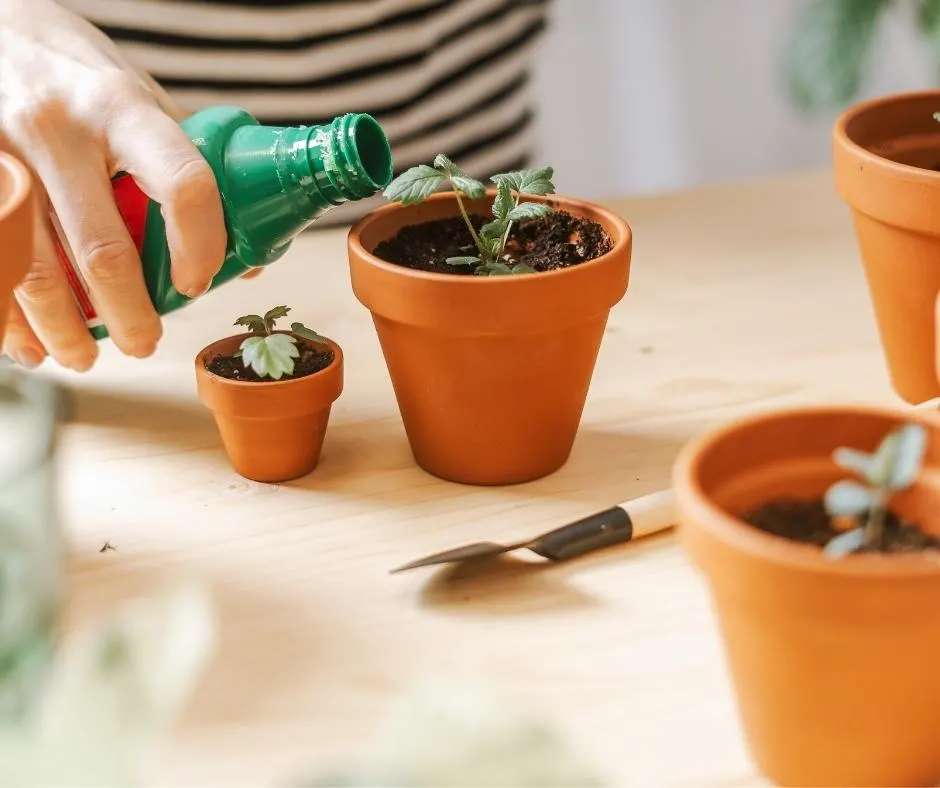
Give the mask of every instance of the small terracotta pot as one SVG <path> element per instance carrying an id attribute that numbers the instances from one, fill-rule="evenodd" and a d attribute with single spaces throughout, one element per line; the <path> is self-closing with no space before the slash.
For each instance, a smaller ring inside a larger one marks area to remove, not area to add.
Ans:
<path id="1" fill-rule="evenodd" d="M 608 254 L 568 269 L 520 276 L 478 277 L 416 271 L 381 260 L 371 250 L 405 226 L 458 215 L 453 193 L 440 193 L 422 204 L 405 207 L 393 202 L 370 213 L 352 228 L 347 241 L 354 295 L 371 311 L 415 461 L 430 474 L 455 482 L 482 485 L 514 484 L 534 480 L 558 470 L 568 459 L 578 428 L 609 311 L 626 294 L 632 247 L 631 229 L 623 219 L 596 205 L 554 195 L 547 199 L 559 209 L 597 221 L 610 234 L 614 246 Z M 466 202 L 468 211 L 491 216 L 492 189 L 485 200 Z"/>
<path id="2" fill-rule="evenodd" d="M 940 173 L 931 169 L 940 164 L 940 123 L 932 117 L 940 108 L 940 90 L 890 96 L 853 106 L 838 119 L 833 132 L 835 182 L 838 192 L 852 209 L 854 225 L 883 348 L 894 389 L 906 401 L 919 404 L 940 395 L 935 359 L 937 297 L 940 292 Z"/>
<path id="3" fill-rule="evenodd" d="M 834 407 L 785 411 L 752 417 L 697 437 L 682 450 L 674 469 L 682 542 L 707 579 L 723 636 L 746 739 L 760 770 L 775 783 L 791 786 L 929 786 L 940 780 L 940 670 L 940 563 L 923 555 L 859 555 L 827 560 L 819 548 L 766 534 L 739 519 L 744 511 L 778 497 L 819 498 L 831 483 L 848 475 L 830 459 L 838 445 L 872 451 L 887 431 L 904 420 L 916 420 L 930 430 L 925 469 L 914 486 L 891 502 L 891 508 L 934 533 L 940 533 L 940 425 L 933 413 L 858 407 Z"/>
<path id="4" fill-rule="evenodd" d="M 343 354 L 338 344 L 328 341 L 335 357 L 328 367 L 311 375 L 289 380 L 262 382 L 235 381 L 210 373 L 206 365 L 219 355 L 232 355 L 249 333 L 226 338 L 209 345 L 196 356 L 195 365 L 198 392 L 203 403 L 212 411 L 230 462 L 237 473 L 251 480 L 262 482 L 285 482 L 311 473 L 318 464 L 332 406 L 343 390 Z"/>
<path id="5" fill-rule="evenodd" d="M 34 223 L 32 178 L 24 165 L 12 156 L 0 151 L 0 256 L 2 260 L 0 267 L 0 345 L 4 338 L 13 289 L 19 284 L 28 272 L 31 261 Z"/>

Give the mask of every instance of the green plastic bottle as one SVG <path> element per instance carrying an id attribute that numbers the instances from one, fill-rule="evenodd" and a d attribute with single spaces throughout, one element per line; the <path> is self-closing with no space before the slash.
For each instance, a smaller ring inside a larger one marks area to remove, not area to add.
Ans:
<path id="1" fill-rule="evenodd" d="M 219 187 L 228 235 L 226 258 L 210 289 L 236 278 L 255 267 L 264 266 L 282 257 L 295 237 L 334 206 L 370 197 L 388 185 L 392 177 L 392 157 L 388 139 L 379 124 L 368 114 L 347 114 L 336 118 L 328 125 L 304 127 L 275 127 L 261 125 L 251 114 L 239 108 L 223 106 L 203 110 L 183 121 L 182 126 L 212 168 Z M 170 258 L 160 206 L 148 198 L 129 175 L 121 172 L 112 181 L 116 203 L 140 255 L 148 291 L 158 313 L 164 315 L 186 305 L 191 299 L 173 289 L 170 274 Z M 101 340 L 109 335 L 89 296 L 89 291 L 62 232 L 57 226 L 59 257 L 92 335 Z"/>

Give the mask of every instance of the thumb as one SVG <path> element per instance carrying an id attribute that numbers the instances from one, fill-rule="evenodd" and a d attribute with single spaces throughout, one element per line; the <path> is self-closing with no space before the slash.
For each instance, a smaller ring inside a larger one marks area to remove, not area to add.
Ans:
<path id="1" fill-rule="evenodd" d="M 195 297 L 204 293 L 223 263 L 227 244 L 227 236 L 221 199 L 212 169 L 179 125 L 154 103 L 146 102 L 134 106 L 119 114 L 109 126 L 109 147 L 120 168 L 132 175 L 146 194 L 161 205 L 171 259 L 172 286 L 185 295 Z"/>

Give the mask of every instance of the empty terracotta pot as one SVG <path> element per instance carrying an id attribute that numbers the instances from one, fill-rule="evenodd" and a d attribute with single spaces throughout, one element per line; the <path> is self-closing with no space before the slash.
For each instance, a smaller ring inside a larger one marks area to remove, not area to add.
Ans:
<path id="1" fill-rule="evenodd" d="M 209 345 L 196 356 L 195 365 L 198 393 L 203 403 L 212 411 L 230 462 L 238 474 L 257 482 L 284 482 L 304 476 L 314 470 L 319 460 L 332 406 L 343 390 L 343 355 L 339 344 L 328 342 L 334 354 L 332 363 L 321 371 L 296 379 L 259 382 L 236 381 L 211 373 L 206 367 L 217 355 L 232 355 L 248 334 L 225 338 Z"/>
<path id="2" fill-rule="evenodd" d="M 596 205 L 552 194 L 548 200 L 559 209 L 599 222 L 611 236 L 613 249 L 601 257 L 563 270 L 515 276 L 481 277 L 421 272 L 384 261 L 371 252 L 403 226 L 458 215 L 453 193 L 441 193 L 418 205 L 390 203 L 365 216 L 349 231 L 348 248 L 354 295 L 371 311 L 413 455 L 420 467 L 440 478 L 465 484 L 488 485 L 522 483 L 557 471 L 568 459 L 578 428 L 610 309 L 624 297 L 628 284 L 632 245 L 631 229 L 621 217 Z M 485 200 L 466 202 L 468 211 L 491 216 L 492 190 Z"/>
<path id="3" fill-rule="evenodd" d="M 3 341 L 13 289 L 25 276 L 30 266 L 33 240 L 33 215 L 32 180 L 28 170 L 20 161 L 5 153 L 0 152 L 0 344 Z"/>
<path id="4" fill-rule="evenodd" d="M 680 511 L 680 539 L 706 578 L 723 637 L 744 731 L 755 761 L 767 778 L 786 786 L 934 786 L 940 779 L 940 670 L 940 563 L 922 554 L 893 555 L 865 554 L 830 561 L 818 548 L 761 532 L 740 519 L 744 511 L 778 497 L 819 498 L 831 483 L 848 475 L 831 461 L 832 450 L 842 445 L 872 452 L 887 431 L 904 420 L 916 420 L 930 430 L 925 466 L 915 486 L 892 501 L 890 508 L 935 533 L 940 532 L 940 425 L 932 413 L 847 406 L 783 411 L 747 418 L 696 438 L 683 449 L 674 467 L 674 484 Z"/>
<path id="5" fill-rule="evenodd" d="M 940 110 L 940 90 L 890 96 L 853 106 L 838 119 L 833 131 L 835 184 L 839 193 L 851 208 L 856 235 L 892 384 L 896 392 L 909 403 L 921 403 L 940 395 L 935 363 L 937 297 L 940 292 L 940 171 L 940 124 L 932 115 Z"/>

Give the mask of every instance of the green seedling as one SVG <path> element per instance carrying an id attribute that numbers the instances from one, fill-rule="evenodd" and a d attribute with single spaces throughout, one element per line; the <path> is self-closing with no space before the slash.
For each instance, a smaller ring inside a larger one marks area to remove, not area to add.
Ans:
<path id="1" fill-rule="evenodd" d="M 837 448 L 832 457 L 839 466 L 858 475 L 865 483 L 853 480 L 842 480 L 829 487 L 824 498 L 825 509 L 831 518 L 854 518 L 858 525 L 829 541 L 825 548 L 825 555 L 834 558 L 843 556 L 865 547 L 875 547 L 881 542 L 888 504 L 893 496 L 911 486 L 920 471 L 926 449 L 927 435 L 925 428 L 917 424 L 905 424 L 888 433 L 873 454 L 849 448 Z"/>
<path id="2" fill-rule="evenodd" d="M 475 275 L 487 276 L 535 273 L 533 267 L 519 263 L 513 264 L 504 251 L 513 223 L 544 217 L 553 211 L 547 204 L 522 201 L 524 194 L 541 196 L 554 193 L 552 166 L 493 175 L 491 180 L 498 187 L 492 206 L 493 220 L 482 227 L 478 233 L 472 225 L 462 197 L 472 200 L 482 199 L 487 195 L 484 184 L 466 174 L 443 153 L 434 158 L 433 166 L 418 165 L 404 172 L 387 187 L 384 193 L 389 200 L 408 205 L 421 203 L 442 186 L 449 184 L 454 192 L 460 213 L 477 248 L 477 255 L 446 258 L 446 263 L 456 266 L 473 266 Z"/>
<path id="3" fill-rule="evenodd" d="M 244 365 L 251 368 L 260 378 L 269 377 L 277 381 L 284 375 L 288 376 L 293 373 L 296 359 L 301 354 L 297 345 L 298 338 L 325 345 L 328 341 L 315 331 L 298 322 L 292 323 L 290 333 L 275 332 L 276 321 L 287 316 L 291 309 L 286 306 L 276 306 L 262 316 L 252 314 L 240 317 L 235 321 L 234 325 L 247 327 L 252 335 L 243 340 L 235 356 L 241 358 Z"/>

